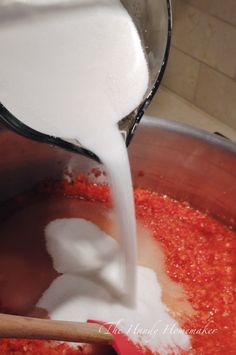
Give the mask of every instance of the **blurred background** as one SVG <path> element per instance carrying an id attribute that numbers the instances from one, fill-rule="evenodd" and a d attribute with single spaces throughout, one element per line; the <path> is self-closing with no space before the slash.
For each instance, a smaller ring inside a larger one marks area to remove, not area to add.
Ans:
<path id="1" fill-rule="evenodd" d="M 236 0 L 172 0 L 173 10 L 173 31 L 171 52 L 165 75 L 160 89 L 146 114 L 175 120 L 213 132 L 218 132 L 222 134 L 236 142 Z"/>

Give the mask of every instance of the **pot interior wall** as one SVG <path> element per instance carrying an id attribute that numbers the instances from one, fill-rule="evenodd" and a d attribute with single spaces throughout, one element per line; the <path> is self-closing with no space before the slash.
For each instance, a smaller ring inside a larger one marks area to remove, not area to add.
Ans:
<path id="1" fill-rule="evenodd" d="M 168 195 L 179 200 L 189 201 L 193 206 L 216 216 L 235 227 L 236 207 L 236 146 L 222 139 L 206 133 L 162 120 L 152 119 L 144 119 L 135 136 L 129 148 L 134 185 L 145 188 Z M 26 139 L 2 128 L 0 132 L 1 157 L 0 164 L 0 200 L 3 201 L 33 186 L 38 182 L 48 178 L 58 179 L 62 178 L 66 169 L 76 172 L 87 172 L 98 164 L 84 157 Z"/>

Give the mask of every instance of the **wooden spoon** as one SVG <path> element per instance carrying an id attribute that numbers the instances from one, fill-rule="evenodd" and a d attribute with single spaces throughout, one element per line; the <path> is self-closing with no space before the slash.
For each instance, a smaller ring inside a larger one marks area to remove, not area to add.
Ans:
<path id="1" fill-rule="evenodd" d="M 112 345 L 113 341 L 113 335 L 104 327 L 100 324 L 92 323 L 84 323 L 65 321 L 58 321 L 11 315 L 0 314 L 0 338 L 12 338 L 35 339 L 53 340 L 83 343 L 87 343 L 108 345 Z"/>

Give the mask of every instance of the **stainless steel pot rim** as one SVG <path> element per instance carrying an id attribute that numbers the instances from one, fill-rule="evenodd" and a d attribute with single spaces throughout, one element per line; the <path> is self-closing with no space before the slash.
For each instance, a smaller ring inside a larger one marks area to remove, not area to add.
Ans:
<path id="1" fill-rule="evenodd" d="M 190 125 L 185 124 L 169 119 L 150 116 L 144 115 L 140 125 L 144 125 L 156 127 L 174 132 L 193 137 L 200 140 L 210 144 L 215 145 L 236 155 L 236 143 L 226 138 L 219 136 L 214 133 L 209 132 L 202 129 L 193 127 Z"/>

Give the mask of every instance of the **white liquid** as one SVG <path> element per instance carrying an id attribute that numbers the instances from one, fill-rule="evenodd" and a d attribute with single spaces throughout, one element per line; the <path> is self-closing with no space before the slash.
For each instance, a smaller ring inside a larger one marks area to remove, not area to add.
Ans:
<path id="1" fill-rule="evenodd" d="M 125 144 L 117 127 L 117 122 L 128 114 L 140 104 L 146 91 L 148 83 L 148 69 L 138 33 L 129 15 L 118 0 L 79 0 L 70 2 L 76 5 L 62 12 L 63 7 L 44 8 L 45 0 L 40 7 L 39 1 L 16 1 L 16 3 L 29 3 L 36 6 L 30 7 L 20 4 L 2 6 L 0 10 L 0 43 L 1 48 L 0 67 L 0 99 L 6 108 L 25 124 L 41 132 L 70 140 L 75 140 L 96 154 L 105 165 L 111 180 L 114 205 L 117 213 L 117 222 L 119 226 L 124 256 L 124 266 L 122 288 L 132 302 L 135 298 L 136 272 L 136 230 L 131 177 Z M 8 21 L 1 21 L 4 17 L 4 10 L 12 18 Z M 63 1 L 48 1 L 48 4 L 63 3 Z"/>

